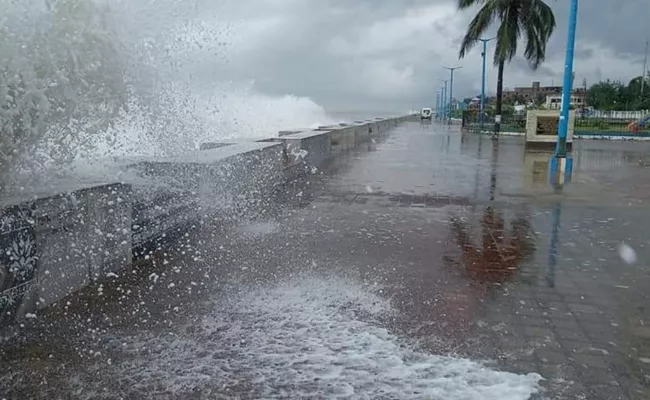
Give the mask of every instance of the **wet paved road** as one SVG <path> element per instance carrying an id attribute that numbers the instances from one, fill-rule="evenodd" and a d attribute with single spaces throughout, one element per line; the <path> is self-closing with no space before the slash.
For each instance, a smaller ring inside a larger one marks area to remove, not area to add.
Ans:
<path id="1" fill-rule="evenodd" d="M 457 129 L 415 122 L 403 125 L 369 150 L 353 154 L 290 193 L 289 203 L 257 219 L 245 221 L 206 221 L 174 248 L 156 255 L 112 282 L 95 286 L 24 325 L 19 336 L 2 345 L 0 388 L 8 398 L 141 398 L 172 399 L 217 398 L 522 399 L 529 398 L 640 399 L 650 397 L 650 325 L 647 272 L 650 170 L 638 163 L 650 149 L 648 143 L 580 142 L 575 148 L 576 170 L 572 184 L 558 194 L 547 185 L 543 170 L 548 155 L 524 152 L 521 138 L 502 138 L 497 145 L 489 139 L 459 133 Z M 618 246 L 624 242 L 636 251 L 637 261 L 629 265 L 620 258 Z"/>

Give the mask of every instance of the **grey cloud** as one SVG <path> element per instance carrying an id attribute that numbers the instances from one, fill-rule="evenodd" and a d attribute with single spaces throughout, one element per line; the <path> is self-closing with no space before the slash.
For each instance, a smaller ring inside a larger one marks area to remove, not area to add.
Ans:
<path id="1" fill-rule="evenodd" d="M 219 17 L 224 21 L 249 21 L 276 17 L 279 23 L 253 39 L 248 51 L 229 57 L 228 64 L 204 67 L 226 79 L 255 80 L 257 89 L 270 94 L 292 94 L 310 97 L 329 108 L 360 107 L 390 107 L 401 110 L 433 101 L 441 80 L 449 75 L 442 65 L 458 63 L 464 67 L 458 71 L 454 92 L 460 97 L 472 96 L 479 92 L 481 66 L 480 49 L 476 48 L 463 60 L 457 61 L 458 47 L 468 21 L 473 17 L 474 11 L 437 16 L 433 6 L 450 7 L 456 4 L 456 0 L 248 0 L 240 1 L 228 0 L 223 3 Z M 618 79 L 640 74 L 643 46 L 648 31 L 646 27 L 648 0 L 591 0 L 581 2 L 578 29 L 578 47 L 576 53 L 576 81 L 587 79 L 592 82 L 609 77 Z M 561 81 L 569 2 L 548 0 L 556 13 L 558 27 L 548 46 L 547 62 L 534 73 L 523 59 L 518 58 L 506 68 L 506 86 L 524 85 L 538 79 L 544 84 Z M 388 93 L 395 88 L 392 99 L 369 88 L 367 79 L 376 79 L 375 85 L 386 85 Z M 213 2 L 197 2 L 200 15 L 209 15 Z M 494 91 L 495 69 L 489 65 L 489 91 Z M 342 45 L 350 46 L 352 52 L 344 53 Z M 428 14 L 431 21 L 419 19 Z M 491 62 L 491 51 L 487 53 Z"/>
<path id="2" fill-rule="evenodd" d="M 589 49 L 579 48 L 575 50 L 575 55 L 574 53 L 575 58 L 580 59 L 588 59 L 594 56 L 594 49 Z"/>

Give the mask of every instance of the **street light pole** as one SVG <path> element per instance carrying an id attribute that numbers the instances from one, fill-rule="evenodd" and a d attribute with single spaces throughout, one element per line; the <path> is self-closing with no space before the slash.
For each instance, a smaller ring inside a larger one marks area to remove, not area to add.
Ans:
<path id="1" fill-rule="evenodd" d="M 649 41 L 647 40 L 646 39 L 645 48 L 645 54 L 643 66 L 643 72 L 641 76 L 641 87 L 640 91 L 641 95 L 642 96 L 644 92 L 645 83 L 648 58 Z"/>
<path id="2" fill-rule="evenodd" d="M 446 115 L 446 100 L 447 86 L 448 80 L 442 80 L 440 81 L 444 82 L 443 92 L 442 101 L 442 116 L 441 120 L 443 120 L 444 122 Z"/>
<path id="3" fill-rule="evenodd" d="M 571 0 L 569 22 L 564 71 L 564 76 L 562 97 L 561 110 L 558 129 L 558 136 L 555 153 L 556 157 L 566 157 L 567 153 L 567 147 L 566 145 L 569 121 L 570 101 L 572 88 L 573 74 L 573 68 L 576 28 L 577 24 L 578 0 Z"/>
<path id="4" fill-rule="evenodd" d="M 443 67 L 446 69 L 450 70 L 450 79 L 449 100 L 449 113 L 448 115 L 449 119 L 449 123 L 451 123 L 451 117 L 452 107 L 453 99 L 452 101 L 453 91 L 453 86 L 454 70 L 462 68 L 461 66 L 456 66 L 458 67 Z"/>
<path id="5" fill-rule="evenodd" d="M 439 97 L 437 91 L 436 94 L 436 99 L 435 108 L 436 114 L 438 109 L 438 105 Z"/>
<path id="6" fill-rule="evenodd" d="M 575 41 L 578 7 L 578 0 L 571 0 L 570 6 L 569 23 L 566 48 L 566 57 L 565 62 L 561 109 L 558 127 L 558 132 L 555 152 L 550 161 L 550 172 L 549 176 L 553 185 L 561 185 L 570 181 L 572 173 L 573 161 L 572 157 L 567 154 L 567 137 L 569 124 L 570 106 L 570 102 L 573 79 L 573 68 Z"/>
<path id="7" fill-rule="evenodd" d="M 496 38 L 490 38 L 488 39 L 478 39 L 483 43 L 482 60 L 482 84 L 480 104 L 480 109 L 479 120 L 481 132 L 482 132 L 484 126 L 485 104 L 485 97 L 486 75 L 486 59 L 487 43 Z"/>

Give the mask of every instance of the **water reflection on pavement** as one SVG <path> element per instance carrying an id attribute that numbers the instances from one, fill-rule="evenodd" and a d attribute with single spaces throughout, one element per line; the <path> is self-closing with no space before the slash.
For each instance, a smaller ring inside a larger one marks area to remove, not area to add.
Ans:
<path id="1" fill-rule="evenodd" d="M 289 196 L 293 200 L 266 219 L 236 222 L 206 221 L 173 249 L 161 253 L 101 288 L 93 287 L 26 323 L 21 334 L 2 346 L 0 384 L 8 397 L 61 398 L 231 398 L 508 399 L 547 398 L 630 399 L 647 397 L 650 372 L 650 336 L 646 271 L 649 177 L 640 160 L 648 149 L 645 143 L 577 142 L 573 182 L 558 193 L 546 183 L 547 153 L 526 153 L 520 138 L 503 138 L 499 141 L 463 134 L 453 127 L 413 122 L 400 127 L 369 151 L 350 154 Z M 623 263 L 616 250 L 622 241 L 636 250 L 638 261 L 634 264 Z"/>

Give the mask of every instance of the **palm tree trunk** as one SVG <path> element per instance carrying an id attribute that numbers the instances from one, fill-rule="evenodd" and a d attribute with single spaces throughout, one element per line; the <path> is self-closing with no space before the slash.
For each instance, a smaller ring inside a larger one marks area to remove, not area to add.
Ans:
<path id="1" fill-rule="evenodd" d="M 496 111 L 495 120 L 494 131 L 493 138 L 498 138 L 500 130 L 502 111 L 503 84 L 503 78 L 504 66 L 505 62 L 503 60 L 499 62 L 498 68 L 497 87 Z"/>

